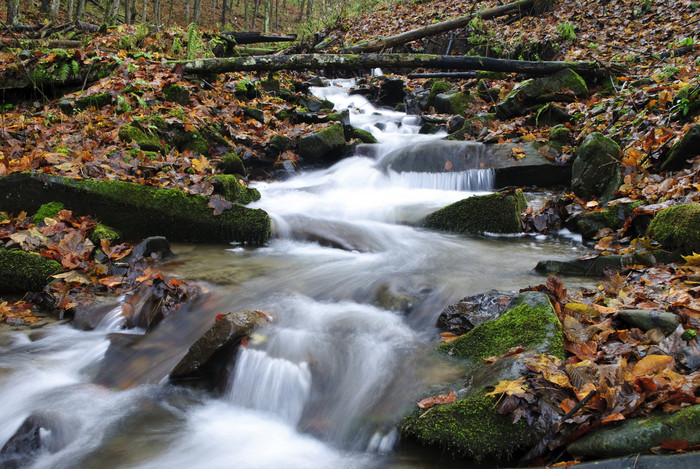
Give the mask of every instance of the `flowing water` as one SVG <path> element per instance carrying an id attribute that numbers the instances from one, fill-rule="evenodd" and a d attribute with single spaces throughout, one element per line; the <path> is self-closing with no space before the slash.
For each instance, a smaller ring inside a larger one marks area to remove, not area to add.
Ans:
<path id="1" fill-rule="evenodd" d="M 315 89 L 316 94 L 334 101 L 337 109 L 350 108 L 352 124 L 373 133 L 381 142 L 327 169 L 300 173 L 284 181 L 256 184 L 263 197 L 255 204 L 273 217 L 274 238 L 264 247 L 176 245 L 177 259 L 164 267 L 181 277 L 209 283 L 212 297 L 168 317 L 152 332 L 125 329 L 118 303 L 94 331 L 77 331 L 69 325 L 57 325 L 30 333 L 16 332 L 0 334 L 0 445 L 7 441 L 28 417 L 40 422 L 42 446 L 31 461 L 32 468 L 371 468 L 432 467 L 436 465 L 395 451 L 397 419 L 411 407 L 421 388 L 454 372 L 431 358 L 427 352 L 436 342 L 435 320 L 444 307 L 459 298 L 493 289 L 510 291 L 544 282 L 532 269 L 540 258 L 572 258 L 585 250 L 569 238 L 545 239 L 530 237 L 470 237 L 432 232 L 420 228 L 420 221 L 431 212 L 450 203 L 490 189 L 493 174 L 485 169 L 448 173 L 399 173 L 383 169 L 380 160 L 398 148 L 439 139 L 441 135 L 419 136 L 417 118 L 396 112 L 376 110 L 361 97 L 346 95 L 351 82 L 339 80 L 330 87 Z M 243 309 L 260 309 L 275 317 L 272 325 L 257 332 L 229 366 L 228 378 L 217 394 L 167 383 L 167 373 L 218 313 Z M 134 341 L 133 355 L 114 359 L 106 355 L 111 335 L 118 332 L 121 339 Z M 96 376 L 115 375 L 135 386 L 120 391 L 96 384 Z"/>

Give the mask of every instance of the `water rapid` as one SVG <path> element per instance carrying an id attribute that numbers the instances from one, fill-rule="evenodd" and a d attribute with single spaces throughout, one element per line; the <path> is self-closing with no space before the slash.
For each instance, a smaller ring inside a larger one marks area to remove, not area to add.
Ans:
<path id="1" fill-rule="evenodd" d="M 540 258 L 568 258 L 581 253 L 583 248 L 571 241 L 519 237 L 468 237 L 427 231 L 419 226 L 425 215 L 448 204 L 493 188 L 492 171 L 478 168 L 452 172 L 398 172 L 379 164 L 386 156 L 402 148 L 436 141 L 445 135 L 419 135 L 419 118 L 375 108 L 362 97 L 348 95 L 352 80 L 339 80 L 313 93 L 334 102 L 337 109 L 350 109 L 350 124 L 370 132 L 381 142 L 323 170 L 303 171 L 283 181 L 256 184 L 263 197 L 253 205 L 267 211 L 273 219 L 274 238 L 264 247 L 174 245 L 178 260 L 166 267 L 181 277 L 209 283 L 216 294 L 216 303 L 199 305 L 161 324 L 162 332 L 123 331 L 119 305 L 90 333 L 61 324 L 32 332 L 4 332 L 0 338 L 0 444 L 7 442 L 28 417 L 42 422 L 41 445 L 31 461 L 30 468 L 290 468 L 423 468 L 430 464 L 395 453 L 395 423 L 413 404 L 421 388 L 454 372 L 427 354 L 438 338 L 433 325 L 442 308 L 461 297 L 494 289 L 509 291 L 544 281 L 531 271 Z M 182 342 L 190 342 L 217 313 L 246 308 L 264 310 L 274 317 L 273 324 L 257 332 L 229 365 L 227 381 L 218 394 L 168 383 L 165 370 L 184 353 Z M 94 383 L 98 368 L 105 375 L 106 352 L 113 333 L 131 334 L 142 353 L 106 368 L 107 374 L 138 368 L 138 386 L 116 391 Z"/>

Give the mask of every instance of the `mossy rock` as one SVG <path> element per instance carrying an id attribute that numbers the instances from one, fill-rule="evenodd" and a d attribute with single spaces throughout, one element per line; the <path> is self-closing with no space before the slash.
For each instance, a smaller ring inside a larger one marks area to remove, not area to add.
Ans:
<path id="1" fill-rule="evenodd" d="M 455 340 L 438 346 L 437 350 L 455 358 L 466 361 L 470 365 L 482 364 L 483 358 L 502 355 L 510 348 L 518 346 L 528 349 L 533 348 L 539 353 L 548 353 L 563 359 L 565 355 L 561 325 L 547 296 L 537 292 L 527 292 L 518 296 L 510 303 L 506 312 L 498 318 L 483 323 Z"/>
<path id="2" fill-rule="evenodd" d="M 453 90 L 436 95 L 434 101 L 434 105 L 436 112 L 450 114 L 462 114 L 467 108 L 473 104 L 474 98 L 467 92 Z"/>
<path id="3" fill-rule="evenodd" d="M 496 193 L 486 195 L 470 197 L 447 206 L 431 214 L 426 218 L 425 225 L 428 228 L 461 233 L 518 233 L 522 231 L 520 219 L 523 199 L 515 195 L 504 193 Z"/>
<path id="4" fill-rule="evenodd" d="M 8 250 L 0 248 L 0 292 L 5 293 L 23 293 L 28 292 L 41 291 L 48 282 L 49 278 L 53 275 L 61 272 L 62 268 L 60 264 L 54 260 L 45 258 L 38 254 L 26 252 L 21 250 Z"/>
<path id="5" fill-rule="evenodd" d="M 685 133 L 681 140 L 671 147 L 667 156 L 659 168 L 662 170 L 678 170 L 688 166 L 687 160 L 700 155 L 700 124 L 695 124 Z"/>
<path id="6" fill-rule="evenodd" d="M 99 109 L 103 107 L 112 103 L 112 97 L 108 91 L 103 93 L 81 97 L 75 100 L 75 108 L 81 110 L 89 109 L 90 108 Z"/>
<path id="7" fill-rule="evenodd" d="M 246 106 L 242 106 L 243 114 L 247 117 L 254 119 L 261 123 L 265 124 L 264 112 L 260 109 L 254 107 Z"/>
<path id="8" fill-rule="evenodd" d="M 102 222 L 120 231 L 125 239 L 142 239 L 150 236 L 161 235 L 172 241 L 213 242 L 236 242 L 252 244 L 264 244 L 270 237 L 270 218 L 264 210 L 248 208 L 237 204 L 215 217 L 207 196 L 187 194 L 177 189 L 164 189 L 119 181 L 80 180 L 34 173 L 15 173 L 0 179 L 0 202 L 11 211 L 33 211 L 43 204 L 52 201 L 60 201 L 68 208 L 78 213 L 94 216 Z"/>
<path id="9" fill-rule="evenodd" d="M 546 353 L 564 358 L 563 334 L 560 322 L 547 296 L 539 292 L 525 292 L 514 298 L 500 317 L 482 323 L 454 341 L 438 346 L 437 351 L 450 356 L 464 365 L 465 374 L 463 378 L 442 388 L 457 390 L 458 400 L 450 404 L 433 406 L 428 412 L 418 409 L 404 419 L 400 426 L 400 431 L 403 438 L 414 440 L 421 444 L 478 460 L 507 460 L 532 444 L 533 436 L 531 429 L 523 421 L 513 424 L 508 416 L 499 414 L 496 400 L 485 393 L 501 380 L 517 378 L 527 371 L 520 357 L 506 357 L 491 365 L 484 363 L 483 358 L 502 355 L 512 347 L 524 347 L 531 353 Z"/>
<path id="10" fill-rule="evenodd" d="M 606 202 L 612 199 L 616 190 L 620 187 L 622 181 L 621 166 L 618 160 L 621 150 L 619 145 L 613 140 L 598 132 L 586 136 L 572 165 L 572 189 L 579 197 L 586 198 L 598 197 L 599 201 Z"/>
<path id="11" fill-rule="evenodd" d="M 258 190 L 253 188 L 247 187 L 240 183 L 237 176 L 225 174 L 223 175 L 216 175 L 211 178 L 214 188 L 214 194 L 218 194 L 230 201 L 243 204 L 247 204 L 251 202 L 259 200 L 261 196 Z"/>
<path id="12" fill-rule="evenodd" d="M 304 159 L 311 162 L 316 162 L 322 160 L 337 160 L 342 156 L 342 152 L 346 142 L 345 137 L 344 126 L 338 122 L 328 127 L 319 131 L 310 134 L 304 135 L 299 139 L 298 148 L 299 155 Z"/>
<path id="13" fill-rule="evenodd" d="M 435 101 L 438 94 L 445 93 L 452 89 L 452 85 L 446 81 L 438 80 L 432 84 L 429 93 L 427 97 L 427 101 L 426 106 L 428 108 L 435 105 Z"/>
<path id="14" fill-rule="evenodd" d="M 684 441 L 690 446 L 700 445 L 700 405 L 693 405 L 672 414 L 664 414 L 634 418 L 608 426 L 583 436 L 568 446 L 567 451 L 575 457 L 607 458 L 634 454 L 648 451 L 667 441 Z"/>
<path id="15" fill-rule="evenodd" d="M 43 223 L 45 218 L 53 218 L 57 216 L 59 212 L 65 208 L 63 204 L 59 202 L 48 202 L 50 203 L 43 204 L 37 211 L 32 220 L 35 224 L 39 224 Z"/>
<path id="16" fill-rule="evenodd" d="M 578 98 L 586 97 L 589 92 L 586 83 L 580 76 L 570 69 L 566 69 L 544 78 L 526 80 L 514 88 L 501 102 L 496 105 L 496 114 L 501 119 L 508 119 L 525 114 L 533 105 L 554 102 L 571 102 Z"/>
<path id="17" fill-rule="evenodd" d="M 183 106 L 185 106 L 189 103 L 190 97 L 190 91 L 183 86 L 176 84 L 168 84 L 162 87 L 162 91 L 163 97 L 165 101 L 174 102 Z"/>
<path id="18" fill-rule="evenodd" d="M 100 246 L 102 239 L 106 239 L 112 244 L 116 242 L 120 239 L 120 234 L 110 227 L 99 222 L 93 229 L 91 233 L 89 234 L 89 238 L 96 246 Z"/>
<path id="19" fill-rule="evenodd" d="M 359 140 L 363 143 L 368 144 L 372 144 L 377 143 L 377 139 L 369 132 L 365 130 L 350 126 L 345 126 L 345 136 L 348 141 L 354 138 Z"/>
<path id="20" fill-rule="evenodd" d="M 118 135 L 121 140 L 127 143 L 136 143 L 139 147 L 141 149 L 145 151 L 153 151 L 165 154 L 165 149 L 162 144 L 159 137 L 149 132 L 147 133 L 138 126 L 131 124 L 126 124 L 121 126 L 118 132 Z"/>
<path id="21" fill-rule="evenodd" d="M 700 205 L 696 204 L 683 204 L 664 209 L 657 213 L 651 222 L 648 231 L 648 235 L 652 238 L 661 243 L 663 247 L 672 250 L 678 250 L 683 254 L 700 253 Z"/>
<path id="22" fill-rule="evenodd" d="M 486 396 L 476 396 L 445 405 L 434 406 L 427 411 L 415 412 L 403 420 L 399 431 L 403 437 L 423 445 L 436 447 L 455 456 L 466 457 L 479 461 L 488 460 L 506 461 L 513 457 L 518 451 L 527 447 L 530 443 L 531 433 L 523 418 L 516 424 L 511 423 L 511 416 L 498 414 L 496 399 Z"/>

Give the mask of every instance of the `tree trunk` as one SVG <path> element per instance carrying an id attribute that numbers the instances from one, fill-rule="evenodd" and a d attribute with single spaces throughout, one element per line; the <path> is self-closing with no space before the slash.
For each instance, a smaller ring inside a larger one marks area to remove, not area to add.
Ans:
<path id="1" fill-rule="evenodd" d="M 77 23 L 77 22 L 82 21 L 84 13 L 85 1 L 86 0 L 77 0 L 73 21 Z"/>
<path id="2" fill-rule="evenodd" d="M 200 21 L 201 13 L 201 0 L 194 0 L 194 13 L 193 22 L 198 25 Z"/>
<path id="3" fill-rule="evenodd" d="M 375 52 L 426 37 L 461 28 L 465 26 L 476 16 L 484 20 L 491 19 L 506 15 L 515 12 L 528 10 L 533 7 L 535 0 L 520 0 L 513 3 L 496 7 L 460 17 L 402 33 L 378 40 L 372 43 L 364 45 L 358 45 L 348 48 L 346 51 L 350 53 L 367 52 Z"/>
<path id="4" fill-rule="evenodd" d="M 296 55 L 286 55 L 239 58 L 217 58 L 175 62 L 179 66 L 184 66 L 184 72 L 196 74 L 221 73 L 241 71 L 317 70 L 323 69 L 336 70 L 359 70 L 376 68 L 405 69 L 416 69 L 420 68 L 463 71 L 478 70 L 522 73 L 532 75 L 549 75 L 568 68 L 582 75 L 602 75 L 624 73 L 624 68 L 616 65 L 606 68 L 595 62 L 561 62 L 523 61 L 467 56 L 446 56 L 423 54 L 369 54 L 355 55 L 333 54 L 300 54 Z"/>
<path id="5" fill-rule="evenodd" d="M 7 0 L 7 24 L 12 25 L 18 24 L 19 20 L 19 0 Z"/>

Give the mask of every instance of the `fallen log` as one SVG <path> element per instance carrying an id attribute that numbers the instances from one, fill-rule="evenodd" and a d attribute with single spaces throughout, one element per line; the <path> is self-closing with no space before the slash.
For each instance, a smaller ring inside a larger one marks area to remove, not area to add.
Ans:
<path id="1" fill-rule="evenodd" d="M 439 34 L 466 26 L 476 16 L 483 20 L 491 19 L 517 12 L 529 11 L 543 0 L 520 0 L 513 3 L 507 4 L 449 20 L 381 39 L 368 44 L 352 46 L 344 51 L 348 53 L 371 52 L 375 52 L 426 37 Z"/>
<path id="2" fill-rule="evenodd" d="M 199 59 L 188 61 L 172 61 L 178 71 L 191 74 L 212 74 L 245 71 L 314 70 L 364 70 L 376 68 L 401 69 L 429 69 L 467 71 L 479 70 L 537 75 L 549 75 L 568 68 L 582 75 L 616 75 L 624 73 L 624 67 L 618 64 L 606 66 L 593 62 L 566 62 L 524 61 L 468 56 L 447 56 L 423 54 L 299 54 L 295 55 L 280 55 Z"/>
<path id="3" fill-rule="evenodd" d="M 249 44 L 275 42 L 291 42 L 297 40 L 297 34 L 287 35 L 270 35 L 262 34 L 259 32 L 251 31 L 249 32 L 224 32 L 219 34 L 222 36 L 231 37 L 235 40 L 237 44 Z"/>

